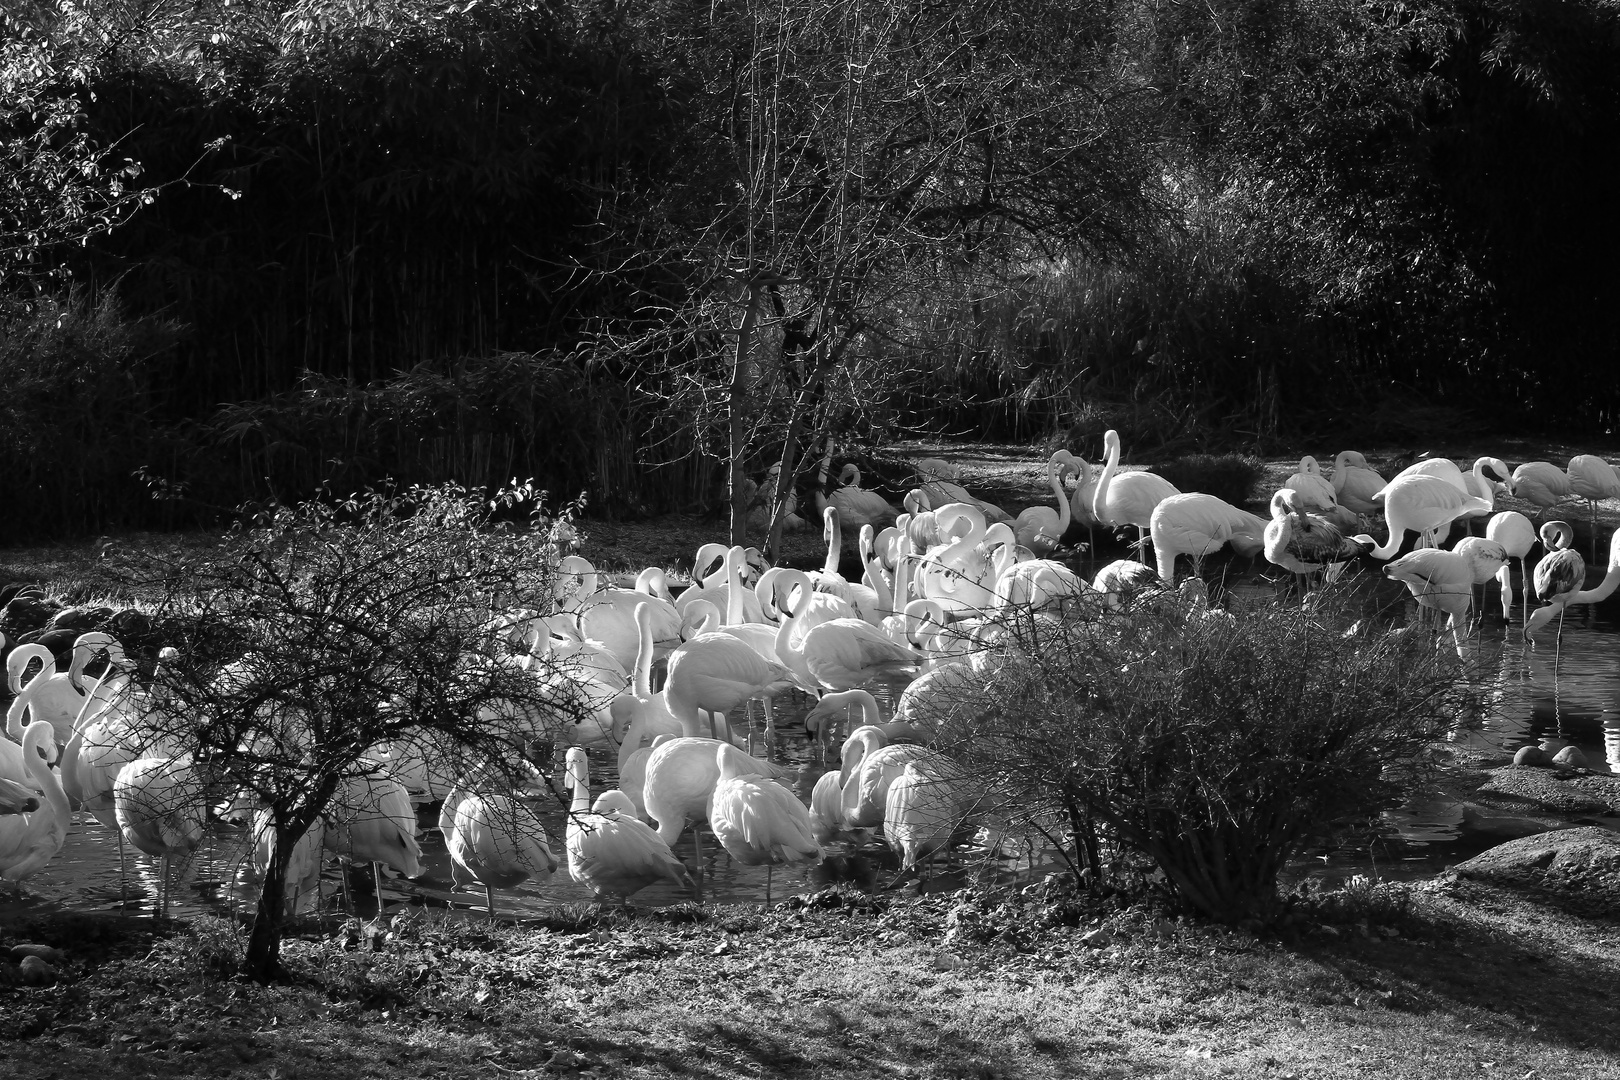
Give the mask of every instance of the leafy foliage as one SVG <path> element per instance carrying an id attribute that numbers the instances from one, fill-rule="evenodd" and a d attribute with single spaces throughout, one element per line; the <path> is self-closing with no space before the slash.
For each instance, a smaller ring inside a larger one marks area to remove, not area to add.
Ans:
<path id="1" fill-rule="evenodd" d="M 1344 629 L 1346 620 L 1326 608 L 1265 605 L 1234 612 L 1204 610 L 1175 597 L 1153 596 L 1119 614 L 1093 622 L 1026 620 L 1003 644 L 994 675 L 944 716 L 948 738 L 973 748 L 974 761 L 1002 801 L 1073 835 L 1078 862 L 1100 872 L 1095 845 L 1099 835 L 1151 856 L 1177 894 L 1192 907 L 1221 921 L 1268 920 L 1280 911 L 1276 875 L 1311 835 L 1375 813 L 1398 798 L 1422 772 L 1427 749 L 1452 723 L 1447 697 L 1453 676 L 1422 635 Z"/>

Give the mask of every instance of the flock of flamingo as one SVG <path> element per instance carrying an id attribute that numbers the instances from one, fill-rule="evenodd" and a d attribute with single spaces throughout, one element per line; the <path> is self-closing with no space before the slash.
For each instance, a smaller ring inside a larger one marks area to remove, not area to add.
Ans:
<path id="1" fill-rule="evenodd" d="M 981 827 L 996 833 L 971 769 L 930 743 L 964 692 L 996 671 L 998 642 L 1012 613 L 1044 619 L 1101 619 L 1147 592 L 1198 608 L 1208 601 L 1200 588 L 1174 589 L 1177 556 L 1189 556 L 1197 576 L 1206 557 L 1224 545 L 1298 575 L 1334 578 L 1349 561 L 1372 557 L 1425 607 L 1446 613 L 1459 644 L 1477 586 L 1498 580 L 1505 619 L 1515 600 L 1508 563 L 1545 546 L 1532 577 L 1541 605 L 1522 624 L 1531 635 L 1571 605 L 1604 599 L 1620 584 L 1620 532 L 1601 586 L 1586 590 L 1586 567 L 1567 524 L 1494 509 L 1500 493 L 1529 501 L 1542 517 L 1566 498 L 1595 502 L 1620 496 L 1620 475 L 1598 456 L 1579 455 L 1565 468 L 1482 457 L 1466 472 L 1447 459 L 1422 460 L 1387 481 L 1354 452 L 1339 453 L 1330 479 L 1310 456 L 1271 498 L 1269 520 L 1204 493 L 1182 492 L 1150 471 L 1121 471 L 1119 436 L 1109 430 L 1101 469 L 1063 450 L 1051 455 L 1045 473 L 1055 503 L 1011 515 L 969 493 L 944 461 L 917 462 L 919 482 L 898 507 L 860 485 L 859 470 L 847 466 L 837 489 L 817 497 L 827 543 L 825 564 L 814 572 L 764 566 L 754 550 L 708 543 L 696 553 L 692 585 L 674 596 L 659 568 L 642 570 L 632 587 L 616 587 L 578 554 L 560 558 L 552 612 L 514 611 L 491 626 L 527 671 L 568 684 L 586 710 L 564 726 L 534 731 L 566 746 L 563 786 L 572 794 L 563 843 L 568 874 L 603 899 L 623 901 L 660 880 L 702 893 L 702 825 L 736 862 L 769 869 L 816 862 L 833 842 L 866 843 L 879 828 L 907 872 Z M 118 642 L 104 632 L 80 635 L 64 672 L 48 647 L 20 644 L 6 660 L 12 699 L 0 748 L 0 879 L 21 883 L 60 852 L 73 813 L 93 814 L 125 843 L 164 861 L 197 846 L 210 819 L 209 782 L 161 720 L 164 704 L 138 684 Z M 429 746 L 380 745 L 289 856 L 289 902 L 318 897 L 325 856 L 389 867 L 408 879 L 424 874 L 415 808 L 435 801 L 456 887 L 482 887 L 493 919 L 495 890 L 549 877 L 560 865 L 528 791 L 503 790 L 494 768 L 460 774 Z M 820 776 L 806 805 L 784 782 L 794 774 L 774 758 L 774 697 L 796 693 L 815 699 L 804 726 L 827 747 L 844 728 L 838 768 Z M 1139 559 L 1117 559 L 1086 580 L 1056 557 L 1069 531 L 1136 527 Z M 617 755 L 618 786 L 591 798 L 589 751 Z M 266 810 L 256 811 L 254 860 L 265 866 L 273 841 Z M 683 864 L 671 847 L 694 825 L 695 864 Z M 1389 525 L 1385 542 L 1352 531 L 1378 513 Z M 1456 522 L 1485 524 L 1447 550 L 1439 546 Z M 839 571 L 845 549 L 853 548 L 861 575 L 852 581 Z M 756 746 L 755 700 L 763 706 L 763 757 Z M 1397 559 L 1407 531 L 1419 534 L 1417 549 Z M 107 662 L 99 680 L 86 673 L 98 657 Z M 899 692 L 886 721 L 879 701 Z"/>

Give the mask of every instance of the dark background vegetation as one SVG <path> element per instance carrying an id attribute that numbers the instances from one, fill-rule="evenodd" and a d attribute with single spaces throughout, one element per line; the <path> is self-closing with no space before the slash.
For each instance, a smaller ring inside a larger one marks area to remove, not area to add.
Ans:
<path id="1" fill-rule="evenodd" d="M 285 499 L 382 480 L 497 485 L 517 475 L 616 515 L 720 504 L 726 439 L 712 406 L 733 346 L 719 321 L 689 333 L 715 310 L 717 267 L 797 275 L 837 244 L 806 190 L 848 188 L 807 133 L 840 91 L 817 83 L 870 31 L 836 0 L 771 5 L 586 0 L 444 3 L 427 0 L 40 0 L 7 6 L 0 129 L 0 486 L 15 539 L 201 523 L 246 499 Z M 761 348 L 761 417 L 813 400 L 816 431 L 878 441 L 910 432 L 1013 439 L 1065 436 L 1086 450 L 1112 425 L 1134 450 L 1262 450 L 1309 438 L 1400 439 L 1488 428 L 1604 435 L 1614 427 L 1619 350 L 1620 16 L 1599 0 L 1227 0 L 1169 6 L 1128 0 L 1103 6 L 901 3 L 885 86 L 927 86 L 926 101 L 864 101 L 858 139 L 874 189 L 878 146 L 900 162 L 954 121 L 961 196 L 941 211 L 938 178 L 916 184 L 905 213 L 863 226 L 888 247 L 865 266 L 864 300 L 844 305 L 835 270 L 818 321 L 794 322 L 792 296 Z M 760 205 L 798 214 L 794 236 L 741 250 L 722 213 L 766 163 L 792 182 Z M 792 375 L 836 321 L 849 344 L 834 370 L 795 387 Z M 766 152 L 753 117 L 769 117 L 771 146 L 793 148 L 795 173 Z M 898 205 L 896 190 L 857 192 L 845 206 Z M 764 424 L 749 449 L 757 468 L 777 455 Z M 152 477 L 185 500 L 152 500 Z"/>

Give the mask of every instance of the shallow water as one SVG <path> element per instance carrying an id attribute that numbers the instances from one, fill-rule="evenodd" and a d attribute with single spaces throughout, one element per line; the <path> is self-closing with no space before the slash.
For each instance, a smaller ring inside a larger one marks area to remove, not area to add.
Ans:
<path id="1" fill-rule="evenodd" d="M 1620 625 L 1608 611 L 1580 608 L 1567 619 L 1560 638 L 1550 632 L 1532 649 L 1502 620 L 1493 584 L 1482 626 L 1469 647 L 1467 694 L 1476 712 L 1477 728 L 1457 736 L 1458 743 L 1508 752 L 1557 735 L 1583 749 L 1592 768 L 1620 771 Z M 1462 804 L 1430 790 L 1385 817 L 1385 833 L 1369 845 L 1315 853 L 1296 866 L 1295 873 L 1337 877 L 1360 872 L 1403 878 L 1426 874 L 1542 826 Z M 0 918 L 46 905 L 85 910 L 151 911 L 160 876 L 154 859 L 130 852 L 121 886 L 115 833 L 81 813 L 56 859 L 26 883 L 24 898 L 14 900 L 0 884 Z M 168 910 L 175 917 L 248 908 L 256 894 L 246 829 L 216 822 L 187 865 L 175 869 Z M 451 906 L 468 915 L 486 912 L 483 891 L 452 891 L 449 860 L 433 812 L 418 815 L 427 874 L 409 882 L 386 872 L 384 905 Z M 868 888 L 883 888 L 895 879 L 898 861 L 884 847 L 833 845 L 823 866 L 770 874 L 773 899 L 843 880 Z M 931 887 L 954 888 L 968 873 L 1016 880 L 1057 867 L 1052 851 L 1013 845 L 992 862 L 982 851 L 963 851 Z M 760 903 L 766 896 L 767 870 L 737 864 L 704 834 L 705 900 Z M 565 862 L 549 880 L 495 892 L 498 915 L 535 916 L 552 905 L 591 902 L 591 892 L 569 879 Z M 803 733 L 808 702 L 777 710 L 778 759 L 799 769 L 795 787 L 803 800 L 826 767 Z M 1416 607 L 1399 588 L 1369 573 L 1361 578 L 1370 610 L 1398 622 L 1415 618 Z M 1224 589 L 1239 601 L 1271 597 L 1279 586 L 1238 563 Z M 556 853 L 563 860 L 564 804 L 556 797 L 535 799 Z M 690 900 L 686 891 L 661 883 L 636 894 L 636 906 L 662 906 Z M 616 784 L 612 754 L 592 750 L 592 788 L 598 792 Z M 339 864 L 329 861 L 322 886 L 327 908 L 334 907 L 343 876 Z M 362 914 L 376 911 L 368 875 L 355 874 L 355 903 Z M 686 830 L 675 850 L 690 866 L 695 857 L 693 830 Z M 1614 720 L 1614 757 L 1606 752 L 1603 719 Z M 1620 828 L 1620 820 L 1592 822 Z"/>

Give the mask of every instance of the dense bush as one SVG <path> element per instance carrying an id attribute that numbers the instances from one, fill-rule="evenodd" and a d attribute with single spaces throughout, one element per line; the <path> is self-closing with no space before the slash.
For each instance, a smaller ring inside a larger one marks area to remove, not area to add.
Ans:
<path id="1" fill-rule="evenodd" d="M 995 675 L 945 716 L 945 741 L 958 744 L 997 794 L 994 800 L 1074 837 L 1077 863 L 1099 870 L 1097 840 L 1117 842 L 1151 857 L 1186 904 L 1220 921 L 1269 920 L 1279 911 L 1278 874 L 1311 836 L 1377 813 L 1400 797 L 1422 772 L 1426 748 L 1449 729 L 1446 695 L 1453 679 L 1427 637 L 1376 630 L 1348 633 L 1333 604 L 1261 605 L 1235 612 L 1211 611 L 1172 598 L 1147 600 L 1116 616 L 1093 622 L 1025 620 L 1003 645 Z"/>

